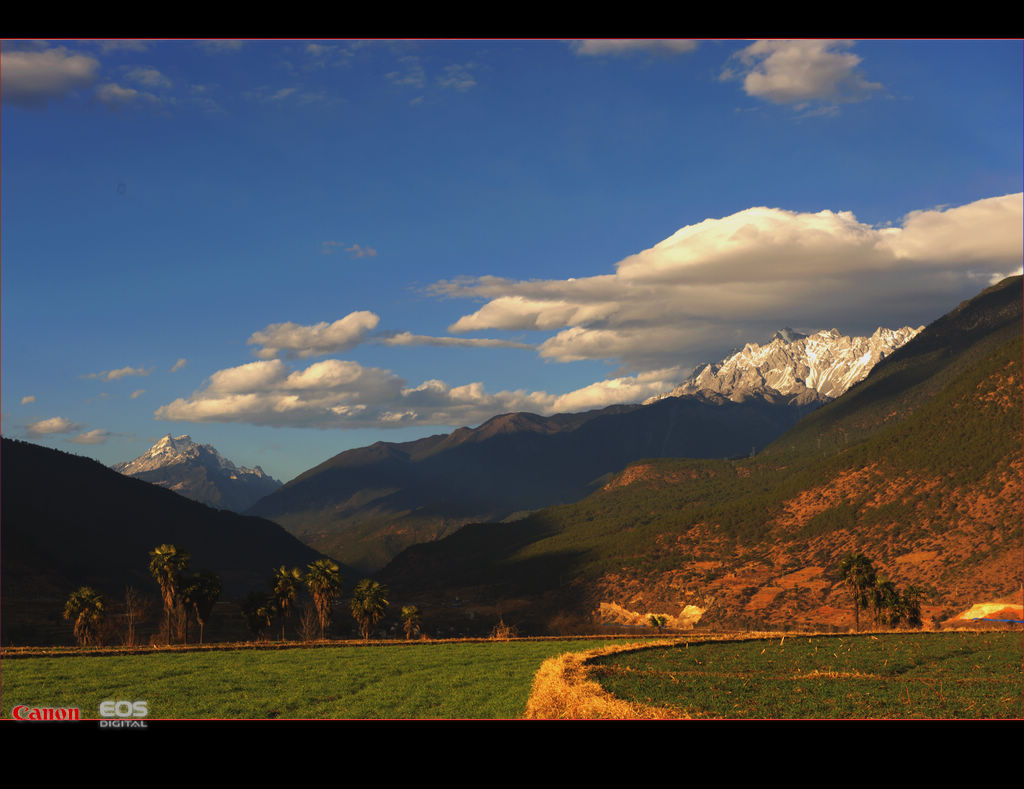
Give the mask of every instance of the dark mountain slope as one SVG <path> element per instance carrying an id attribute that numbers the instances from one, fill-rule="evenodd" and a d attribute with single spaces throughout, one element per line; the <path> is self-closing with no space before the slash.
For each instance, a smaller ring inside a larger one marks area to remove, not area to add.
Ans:
<path id="1" fill-rule="evenodd" d="M 59 599 L 84 583 L 110 594 L 122 595 L 126 585 L 157 589 L 148 572 L 149 551 L 163 543 L 175 544 L 192 554 L 191 569 L 212 569 L 222 577 L 225 598 L 237 597 L 252 589 L 264 587 L 273 568 L 284 564 L 302 567 L 321 556 L 270 521 L 211 508 L 154 485 L 119 474 L 92 460 L 24 442 L 2 439 L 2 592 L 5 615 L 21 599 L 55 595 Z"/>
<path id="2" fill-rule="evenodd" d="M 847 550 L 868 552 L 884 575 L 898 583 L 933 587 L 928 611 L 937 616 L 979 601 L 1017 592 L 1021 587 L 1022 521 L 1021 489 L 1024 398 L 1022 392 L 1021 277 L 1002 282 L 932 324 L 916 338 L 876 366 L 866 380 L 810 416 L 755 458 L 736 461 L 658 460 L 634 464 L 596 493 L 577 503 L 548 509 L 516 524 L 471 526 L 439 542 L 408 549 L 379 574 L 398 597 L 435 605 L 455 595 L 479 605 L 498 605 L 506 617 L 539 630 L 557 614 L 589 615 L 605 602 L 636 611 L 662 611 L 679 616 L 689 604 L 706 623 L 771 624 L 852 624 L 848 593 L 830 573 Z"/>
<path id="3" fill-rule="evenodd" d="M 450 434 L 402 444 L 381 443 L 341 454 L 300 476 L 250 509 L 249 513 L 271 518 L 314 547 L 349 563 L 367 569 L 379 568 L 408 545 L 442 538 L 468 522 L 501 519 L 515 513 L 576 500 L 592 492 L 597 479 L 643 457 L 723 457 L 748 454 L 781 434 L 809 409 L 753 398 L 738 404 L 722 398 L 679 397 L 662 400 L 647 406 L 618 406 L 583 414 L 562 414 L 549 417 L 520 413 L 497 416 L 476 429 L 462 428 Z"/>

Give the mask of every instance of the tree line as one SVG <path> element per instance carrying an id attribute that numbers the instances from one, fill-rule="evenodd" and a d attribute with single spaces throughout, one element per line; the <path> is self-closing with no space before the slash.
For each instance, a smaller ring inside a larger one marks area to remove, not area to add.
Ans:
<path id="1" fill-rule="evenodd" d="M 240 611 L 249 629 L 258 639 L 266 636 L 276 620 L 281 624 L 281 641 L 286 640 L 286 626 L 294 616 L 302 590 L 307 590 L 313 602 L 303 618 L 301 630 L 304 640 L 325 639 L 330 630 L 334 606 L 342 599 L 343 581 L 338 564 L 328 559 L 321 559 L 309 564 L 305 573 L 298 568 L 281 567 L 273 571 L 268 590 L 250 592 L 243 601 Z M 160 587 L 164 619 L 161 636 L 170 645 L 175 639 L 187 645 L 193 623 L 199 627 L 199 643 L 203 643 L 204 630 L 222 590 L 221 579 L 215 573 L 205 570 L 186 575 L 191 556 L 176 545 L 163 544 L 150 551 L 149 571 Z M 79 645 L 102 644 L 106 637 L 110 607 L 104 595 L 89 586 L 83 586 L 73 592 L 66 601 L 63 616 L 73 624 L 74 635 Z M 363 579 L 354 586 L 349 603 L 350 612 L 358 624 L 363 640 L 368 640 L 373 629 L 383 618 L 390 603 L 388 587 L 370 579 Z M 136 645 L 136 628 L 146 612 L 146 603 L 136 590 L 128 588 L 125 602 L 126 644 Z M 422 633 L 422 616 L 416 605 L 401 608 L 401 621 L 407 640 Z"/>

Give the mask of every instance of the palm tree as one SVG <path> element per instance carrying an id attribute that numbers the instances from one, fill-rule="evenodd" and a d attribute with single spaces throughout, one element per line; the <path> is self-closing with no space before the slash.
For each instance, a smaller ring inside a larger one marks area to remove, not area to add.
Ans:
<path id="1" fill-rule="evenodd" d="M 341 594 L 343 580 L 340 574 L 338 565 L 329 559 L 320 559 L 309 565 L 305 580 L 306 585 L 313 597 L 319 619 L 321 640 L 325 638 L 325 633 L 330 624 L 332 606 L 335 600 Z"/>
<path id="2" fill-rule="evenodd" d="M 297 567 L 289 570 L 282 566 L 274 571 L 274 575 L 271 581 L 272 590 L 281 614 L 282 624 L 282 641 L 285 641 L 285 626 L 286 620 L 294 606 L 294 602 L 298 597 L 302 580 L 302 573 Z"/>
<path id="3" fill-rule="evenodd" d="M 406 636 L 407 640 L 411 638 L 413 633 L 421 630 L 422 621 L 420 610 L 415 606 L 404 606 L 401 611 L 401 618 Z"/>
<path id="4" fill-rule="evenodd" d="M 368 639 L 370 630 L 383 616 L 388 604 L 387 597 L 389 593 L 387 588 L 379 583 L 370 579 L 363 579 L 356 585 L 351 602 L 351 611 L 353 616 L 359 624 L 364 640 Z"/>
<path id="5" fill-rule="evenodd" d="M 659 614 L 650 614 L 648 617 L 648 623 L 660 633 L 667 623 L 667 617 Z"/>
<path id="6" fill-rule="evenodd" d="M 64 619 L 74 622 L 73 626 L 74 634 L 79 645 L 84 646 L 95 640 L 99 642 L 100 630 L 105 619 L 106 609 L 106 602 L 104 596 L 91 587 L 83 586 L 71 594 L 66 602 L 63 614 Z"/>
<path id="7" fill-rule="evenodd" d="M 176 546 L 169 544 L 163 544 L 149 553 L 150 557 L 149 570 L 160 586 L 166 617 L 166 622 L 169 644 L 171 637 L 171 615 L 179 603 L 179 592 L 181 585 L 181 574 L 186 568 L 190 559 L 190 555 Z"/>
<path id="8" fill-rule="evenodd" d="M 242 613 L 249 628 L 257 638 L 261 637 L 262 633 L 269 628 L 273 617 L 276 613 L 276 605 L 274 600 L 263 592 L 253 591 L 248 594 L 242 605 Z"/>
<path id="9" fill-rule="evenodd" d="M 181 592 L 181 599 L 187 614 L 194 615 L 200 627 L 200 644 L 203 643 L 204 626 L 210 615 L 214 605 L 219 598 L 222 590 L 221 580 L 215 573 L 208 571 L 202 571 L 194 574 L 193 578 Z M 186 617 L 186 643 L 188 622 Z"/>
<path id="10" fill-rule="evenodd" d="M 890 626 L 896 624 L 897 615 L 897 606 L 899 599 L 899 594 L 895 584 L 891 581 L 883 579 L 877 579 L 875 585 L 868 591 L 869 602 L 873 610 L 875 625 L 884 624 Z"/>
<path id="11" fill-rule="evenodd" d="M 924 599 L 927 599 L 928 594 L 926 590 L 920 587 L 912 586 L 908 586 L 900 596 L 898 605 L 900 614 L 900 619 L 906 622 L 908 626 L 915 628 L 920 628 L 923 624 L 921 617 L 921 604 Z"/>
<path id="12" fill-rule="evenodd" d="M 855 618 L 855 627 L 859 632 L 859 613 L 861 608 L 867 605 L 867 590 L 875 586 L 876 572 L 870 559 L 859 553 L 849 553 L 842 560 L 839 567 L 839 573 L 844 583 L 851 588 L 853 597 Z"/>

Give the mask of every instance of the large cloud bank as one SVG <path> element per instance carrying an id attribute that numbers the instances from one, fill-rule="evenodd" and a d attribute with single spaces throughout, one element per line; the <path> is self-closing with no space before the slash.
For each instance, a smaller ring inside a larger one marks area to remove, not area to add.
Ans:
<path id="1" fill-rule="evenodd" d="M 326 428 L 475 424 L 498 413 L 522 410 L 544 413 L 586 410 L 616 403 L 636 402 L 673 388 L 690 365 L 720 358 L 730 347 L 761 338 L 784 325 L 869 332 L 878 326 L 926 322 L 995 280 L 1020 270 L 1022 254 L 1022 194 L 983 199 L 963 206 L 911 212 L 896 226 L 872 227 L 847 211 L 798 212 L 761 206 L 684 227 L 664 240 L 618 262 L 613 273 L 580 278 L 523 281 L 494 277 L 439 282 L 431 290 L 447 297 L 483 299 L 483 305 L 452 323 L 450 332 L 497 330 L 546 332 L 549 336 L 535 347 L 540 356 L 551 361 L 602 360 L 619 364 L 611 377 L 563 394 L 524 390 L 488 392 L 482 382 L 451 384 L 435 379 L 413 385 L 390 371 L 335 358 L 293 368 L 276 356 L 303 358 L 342 351 L 366 340 L 379 319 L 373 312 L 356 312 L 328 325 L 273 324 L 249 338 L 261 360 L 215 372 L 192 397 L 178 399 L 155 412 L 159 420 L 211 421 Z M 528 342 L 430 337 L 403 332 L 376 340 L 388 344 L 428 344 L 531 348 Z"/>
<path id="2" fill-rule="evenodd" d="M 980 200 L 961 207 L 911 212 L 898 227 L 872 227 L 847 211 L 803 213 L 761 206 L 683 227 L 668 238 L 619 262 L 614 274 L 564 280 L 517 281 L 493 277 L 437 283 L 433 288 L 444 295 L 486 299 L 484 306 L 451 324 L 453 333 L 493 329 L 557 331 L 539 346 L 540 355 L 554 360 L 613 359 L 622 364 L 622 372 L 634 372 L 701 360 L 730 338 L 741 343 L 784 325 L 873 328 L 923 311 L 936 317 L 951 306 L 950 301 L 1020 269 L 1022 250 L 1022 194 Z"/>

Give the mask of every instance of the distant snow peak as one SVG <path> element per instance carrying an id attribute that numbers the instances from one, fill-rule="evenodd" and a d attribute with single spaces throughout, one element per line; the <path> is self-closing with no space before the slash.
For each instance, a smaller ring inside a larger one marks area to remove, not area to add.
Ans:
<path id="1" fill-rule="evenodd" d="M 242 511 L 263 496 L 280 486 L 280 482 L 266 475 L 259 466 L 253 468 L 239 467 L 219 454 L 213 445 L 195 443 L 189 435 L 174 437 L 169 434 L 159 440 L 147 451 L 133 460 L 112 466 L 115 471 L 166 487 L 188 497 L 213 506 Z"/>
<path id="2" fill-rule="evenodd" d="M 193 441 L 189 435 L 174 437 L 168 433 L 142 455 L 131 461 L 113 466 L 114 470 L 129 476 L 152 471 L 183 463 L 197 463 L 207 465 L 213 464 L 228 473 L 265 478 L 265 474 L 259 466 L 253 468 L 239 467 L 221 455 L 212 445 L 206 444 L 201 445 Z"/>
<path id="3" fill-rule="evenodd" d="M 834 328 L 806 335 L 787 327 L 775 333 L 767 344 L 749 343 L 717 364 L 699 365 L 685 382 L 670 392 L 650 398 L 646 403 L 669 397 L 685 395 L 720 396 L 738 402 L 752 396 L 781 397 L 797 404 L 834 399 L 865 378 L 874 365 L 922 331 L 922 326 L 915 329 L 909 327 L 893 330 L 880 327 L 869 337 L 847 337 Z"/>

